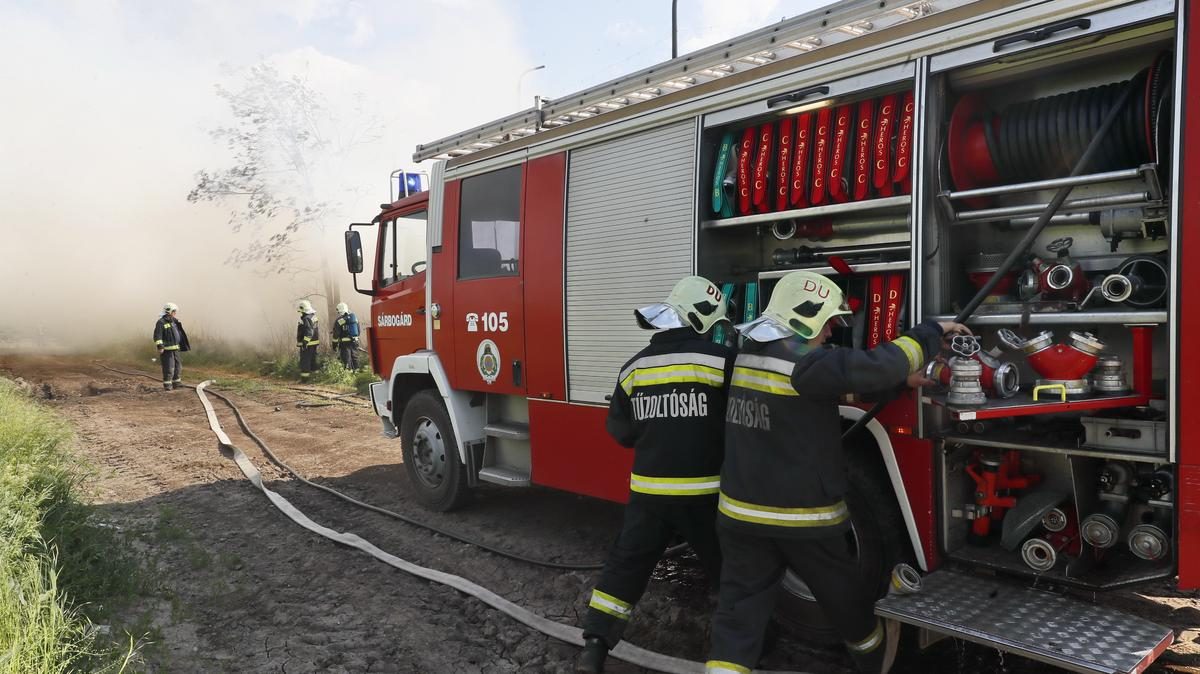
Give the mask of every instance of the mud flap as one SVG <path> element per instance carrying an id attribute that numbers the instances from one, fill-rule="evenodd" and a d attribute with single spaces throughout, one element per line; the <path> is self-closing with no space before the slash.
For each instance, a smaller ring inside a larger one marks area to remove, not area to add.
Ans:
<path id="1" fill-rule="evenodd" d="M 1014 580 L 980 576 L 940 569 L 924 577 L 921 590 L 915 594 L 889 595 L 876 603 L 876 614 L 930 631 L 985 645 L 1077 672 L 1113 674 L 1133 674 L 1142 672 L 1173 643 L 1175 636 L 1171 629 L 1116 610 L 1032 588 Z"/>

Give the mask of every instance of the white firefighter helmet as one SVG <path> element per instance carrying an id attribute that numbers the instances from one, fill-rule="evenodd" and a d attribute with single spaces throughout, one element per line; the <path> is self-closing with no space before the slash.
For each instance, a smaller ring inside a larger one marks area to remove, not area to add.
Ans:
<path id="1" fill-rule="evenodd" d="M 172 312 L 178 311 L 178 305 L 172 302 L 166 302 L 163 307 L 164 313 L 168 314 Z"/>
<path id="2" fill-rule="evenodd" d="M 311 303 L 309 300 L 300 300 L 297 305 L 297 312 L 304 314 L 310 314 L 315 312 Z"/>
<path id="3" fill-rule="evenodd" d="M 350 310 L 348 304 L 341 302 L 336 305 L 336 310 L 339 315 L 349 314 Z"/>
<path id="4" fill-rule="evenodd" d="M 768 342 L 798 335 L 804 339 L 811 339 L 819 335 L 827 321 L 832 319 L 844 326 L 848 324 L 844 317 L 852 313 L 847 306 L 843 291 L 834 283 L 824 276 L 813 272 L 797 271 L 786 275 L 776 285 L 767 306 L 759 318 L 735 327 L 741 335 L 756 342 Z"/>
<path id="5" fill-rule="evenodd" d="M 674 287 L 664 302 L 646 306 L 635 310 L 635 316 L 640 327 L 653 330 L 661 330 L 688 327 L 702 334 L 707 332 L 720 321 L 727 320 L 727 299 L 716 285 L 704 278 L 697 276 L 689 276 L 680 280 Z"/>

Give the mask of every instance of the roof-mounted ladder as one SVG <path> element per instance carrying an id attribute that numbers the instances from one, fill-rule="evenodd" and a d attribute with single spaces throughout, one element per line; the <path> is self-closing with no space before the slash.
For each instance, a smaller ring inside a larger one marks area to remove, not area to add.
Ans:
<path id="1" fill-rule="evenodd" d="M 830 6 L 788 19 L 730 40 L 679 57 L 555 100 L 537 99 L 533 107 L 469 130 L 417 146 L 412 158 L 418 162 L 428 159 L 451 159 L 623 108 L 793 56 L 844 42 L 941 11 L 969 4 L 976 0 L 844 0 Z"/>

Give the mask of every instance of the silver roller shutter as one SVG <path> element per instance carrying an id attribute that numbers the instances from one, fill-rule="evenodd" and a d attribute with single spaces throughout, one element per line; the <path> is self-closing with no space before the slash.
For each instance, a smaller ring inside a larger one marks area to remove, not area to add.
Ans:
<path id="1" fill-rule="evenodd" d="M 638 328 L 631 311 L 636 307 L 662 300 L 680 278 L 693 273 L 696 129 L 694 119 L 570 152 L 566 226 L 566 313 L 569 398 L 574 401 L 601 403 L 612 393 L 620 366 L 649 342 L 649 333 Z"/>

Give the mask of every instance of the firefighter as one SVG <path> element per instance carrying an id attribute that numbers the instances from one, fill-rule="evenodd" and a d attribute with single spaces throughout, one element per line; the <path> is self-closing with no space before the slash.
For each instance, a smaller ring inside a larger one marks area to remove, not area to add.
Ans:
<path id="1" fill-rule="evenodd" d="M 698 555 L 715 588 L 720 568 L 720 550 L 714 527 L 719 472 L 723 456 L 723 419 L 728 383 L 733 363 L 733 350 L 704 336 L 717 324 L 726 319 L 727 302 L 718 287 L 704 278 L 693 276 L 680 280 L 664 302 L 637 309 L 634 316 L 641 328 L 656 331 L 649 344 L 622 367 L 612 398 L 605 428 L 618 443 L 635 451 L 628 500 L 621 532 L 612 547 L 597 586 L 593 590 L 583 625 L 585 644 L 577 662 L 576 672 L 602 672 L 608 651 L 619 642 L 652 572 L 673 535 L 680 534 Z"/>
<path id="2" fill-rule="evenodd" d="M 156 322 L 153 334 L 154 342 L 158 353 L 162 371 L 162 381 L 164 390 L 168 391 L 182 387 L 180 352 L 190 350 L 188 339 L 181 322 L 177 318 L 178 305 L 169 301 L 164 304 L 162 312 Z"/>
<path id="3" fill-rule="evenodd" d="M 847 476 L 841 449 L 842 422 L 837 407 L 843 394 L 882 392 L 902 384 L 923 385 L 923 365 L 939 353 L 944 338 L 969 332 L 962 324 L 925 321 L 894 340 L 867 351 L 823 346 L 835 325 L 846 325 L 847 309 L 841 289 L 822 275 L 798 270 L 780 279 L 761 318 L 736 327 L 746 340 L 733 369 L 725 427 L 727 455 L 721 471 L 717 523 L 724 559 L 717 609 L 713 621 L 707 673 L 750 673 L 761 655 L 765 630 L 784 571 L 790 568 L 806 583 L 849 651 L 860 671 L 877 673 L 889 670 L 898 645 L 899 624 L 889 620 L 886 625 L 874 617 L 875 588 L 860 581 L 846 536 L 851 518 L 846 504 Z"/>
<path id="4" fill-rule="evenodd" d="M 359 346 L 359 327 L 357 319 L 346 303 L 342 302 L 335 305 L 338 316 L 334 323 L 332 334 L 333 348 L 337 351 L 339 359 L 343 366 L 351 370 L 357 370 L 359 366 L 357 353 Z"/>
<path id="5" fill-rule="evenodd" d="M 297 327 L 297 346 L 299 350 L 299 358 L 300 378 L 302 382 L 307 382 L 312 374 L 317 368 L 317 350 L 319 343 L 319 337 L 318 318 L 312 305 L 308 300 L 301 300 L 296 307 L 300 317 Z"/>

